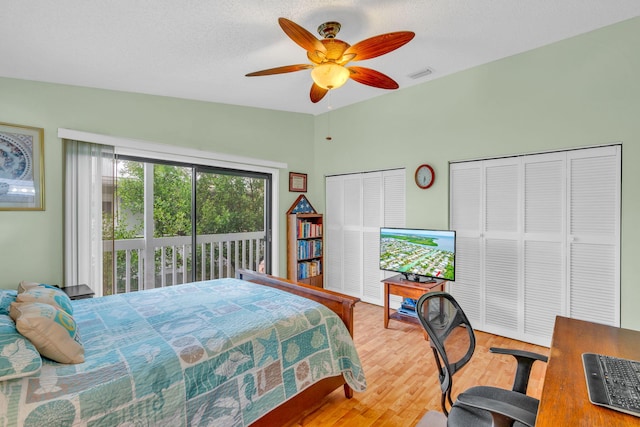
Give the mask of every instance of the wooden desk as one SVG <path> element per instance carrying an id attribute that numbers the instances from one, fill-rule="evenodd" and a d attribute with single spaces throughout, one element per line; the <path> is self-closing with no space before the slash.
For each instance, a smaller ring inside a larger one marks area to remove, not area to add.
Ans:
<path id="1" fill-rule="evenodd" d="M 403 275 L 397 275 L 383 280 L 384 286 L 384 328 L 388 328 L 390 318 L 395 320 L 406 321 L 419 324 L 418 319 L 413 317 L 400 314 L 396 312 L 390 315 L 389 312 L 389 301 L 390 295 L 396 295 L 405 298 L 417 299 L 424 294 L 430 291 L 442 291 L 447 281 L 439 280 L 435 282 L 425 283 L 420 283 L 406 280 Z"/>
<path id="2" fill-rule="evenodd" d="M 589 400 L 581 355 L 586 352 L 598 353 L 640 361 L 640 331 L 617 328 L 604 325 L 557 316 L 553 335 L 549 361 L 547 366 L 537 418 L 536 427 L 581 426 L 605 426 L 609 427 L 620 426 L 640 425 L 640 418 L 592 404 Z"/>

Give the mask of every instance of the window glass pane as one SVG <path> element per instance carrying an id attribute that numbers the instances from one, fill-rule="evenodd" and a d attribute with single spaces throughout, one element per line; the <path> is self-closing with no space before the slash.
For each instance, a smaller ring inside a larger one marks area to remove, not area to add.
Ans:
<path id="1" fill-rule="evenodd" d="M 196 211 L 198 238 L 198 264 L 197 279 L 202 280 L 221 277 L 233 277 L 237 268 L 259 269 L 260 262 L 265 256 L 265 194 L 266 178 L 235 175 L 199 170 L 197 174 L 196 197 Z"/>
<path id="2" fill-rule="evenodd" d="M 163 164 L 147 164 L 147 168 L 153 168 L 153 233 L 154 237 L 162 240 L 156 241 L 155 256 L 155 287 L 161 287 L 184 283 L 191 282 L 191 237 L 192 231 L 191 210 L 192 206 L 191 199 L 191 185 L 192 168 L 188 167 Z"/>
<path id="3" fill-rule="evenodd" d="M 114 214 L 114 251 L 116 255 L 115 265 L 116 283 L 116 289 L 104 290 L 105 295 L 113 293 L 123 293 L 138 290 L 142 288 L 140 281 L 142 274 L 142 258 L 141 249 L 144 245 L 143 233 L 144 219 L 144 163 L 136 161 L 118 159 L 116 163 L 116 184 L 114 201 L 115 205 Z"/>

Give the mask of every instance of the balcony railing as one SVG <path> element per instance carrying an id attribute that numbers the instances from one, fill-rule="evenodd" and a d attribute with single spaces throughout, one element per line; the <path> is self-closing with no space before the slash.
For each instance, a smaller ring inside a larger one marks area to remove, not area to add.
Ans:
<path id="1" fill-rule="evenodd" d="M 103 295 L 122 293 L 192 282 L 192 270 L 196 271 L 195 280 L 207 280 L 235 276 L 235 269 L 246 268 L 257 270 L 259 262 L 264 256 L 265 246 L 264 231 L 253 232 L 206 235 L 197 235 L 195 257 L 192 248 L 192 236 L 181 236 L 149 239 L 146 244 L 144 238 L 109 241 L 103 241 L 105 268 L 110 274 L 105 274 Z M 114 276 L 115 280 L 109 278 Z"/>

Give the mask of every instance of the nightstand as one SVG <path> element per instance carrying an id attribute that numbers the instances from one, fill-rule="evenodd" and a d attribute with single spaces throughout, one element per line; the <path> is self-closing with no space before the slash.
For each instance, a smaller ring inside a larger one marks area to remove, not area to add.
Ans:
<path id="1" fill-rule="evenodd" d="M 68 295 L 71 300 L 76 300 L 90 298 L 94 297 L 94 291 L 85 284 L 82 284 L 74 286 L 68 286 L 61 289 Z"/>

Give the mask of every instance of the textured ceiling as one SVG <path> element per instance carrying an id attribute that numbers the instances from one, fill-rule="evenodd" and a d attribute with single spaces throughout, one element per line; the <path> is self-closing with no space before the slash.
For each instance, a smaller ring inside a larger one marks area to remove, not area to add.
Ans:
<path id="1" fill-rule="evenodd" d="M 264 77 L 244 77 L 249 72 L 285 65 L 307 63 L 306 52 L 287 37 L 278 25 L 277 17 L 285 17 L 299 24 L 314 34 L 321 23 L 332 20 L 343 24 L 338 38 L 351 44 L 382 33 L 404 30 L 414 31 L 417 35 L 408 45 L 381 57 L 352 64 L 376 69 L 395 79 L 402 89 L 501 58 L 516 54 L 640 15 L 640 0 L 367 0 L 363 1 L 221 0 L 0 0 L 0 76 L 133 92 L 313 114 L 321 113 L 388 93 L 353 81 L 334 91 L 317 105 L 309 102 L 310 70 Z M 431 68 L 433 74 L 414 80 L 410 75 Z"/>

